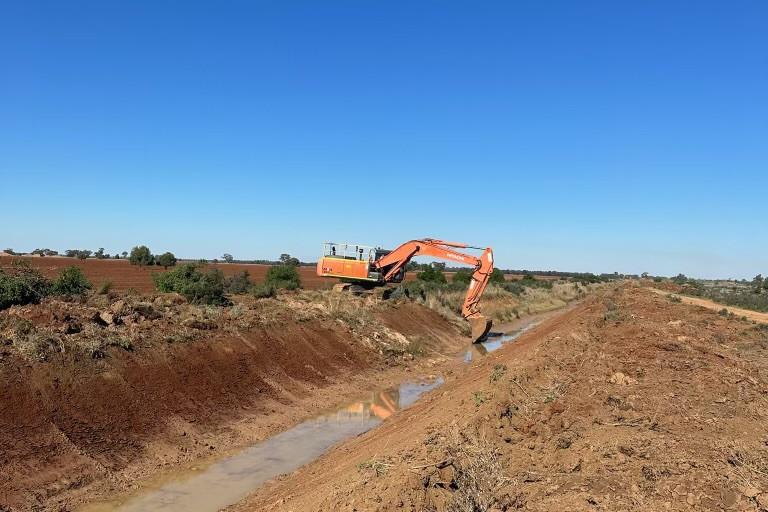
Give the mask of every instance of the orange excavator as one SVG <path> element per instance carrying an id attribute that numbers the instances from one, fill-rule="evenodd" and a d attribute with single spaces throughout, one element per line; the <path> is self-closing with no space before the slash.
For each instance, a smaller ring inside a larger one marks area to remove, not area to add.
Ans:
<path id="1" fill-rule="evenodd" d="M 488 333 L 493 323 L 479 312 L 478 303 L 485 289 L 493 269 L 493 253 L 491 248 L 472 247 L 464 244 L 432 239 L 421 239 L 407 242 L 392 251 L 361 245 L 324 242 L 323 256 L 317 262 L 317 276 L 343 278 L 346 282 L 342 287 L 358 286 L 364 289 L 391 283 L 399 283 L 403 280 L 407 263 L 415 256 L 427 256 L 472 266 L 474 268 L 461 312 L 463 317 L 471 324 L 473 342 L 478 342 Z M 456 250 L 462 248 L 478 249 L 484 251 L 480 257 L 463 253 Z"/>

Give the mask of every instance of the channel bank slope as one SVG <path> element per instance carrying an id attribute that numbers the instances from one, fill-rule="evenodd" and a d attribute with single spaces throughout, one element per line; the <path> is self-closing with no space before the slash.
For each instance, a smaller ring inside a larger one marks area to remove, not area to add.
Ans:
<path id="1" fill-rule="evenodd" d="M 673 302 L 646 289 L 624 286 L 589 298 L 575 309 L 548 320 L 505 347 L 445 376 L 447 383 L 369 433 L 339 445 L 323 457 L 293 473 L 270 482 L 231 509 L 236 511 L 533 510 L 766 510 L 768 502 L 768 331 L 761 325 L 722 317 L 710 310 Z"/>
<path id="2" fill-rule="evenodd" d="M 293 293 L 275 301 L 241 297 L 232 308 L 208 308 L 189 305 L 176 296 L 134 297 L 102 298 L 108 313 L 89 305 L 47 299 L 38 305 L 11 308 L 0 313 L 0 511 L 70 510 L 79 503 L 89 502 L 131 487 L 137 480 L 191 460 L 209 457 L 258 442 L 336 404 L 348 402 L 367 392 L 384 388 L 437 363 L 441 352 L 454 353 L 468 343 L 457 327 L 430 309 L 406 302 L 371 305 L 356 297 L 332 299 L 350 304 L 346 322 L 329 313 L 326 306 Z M 423 355 L 415 360 L 407 350 L 417 342 Z"/>

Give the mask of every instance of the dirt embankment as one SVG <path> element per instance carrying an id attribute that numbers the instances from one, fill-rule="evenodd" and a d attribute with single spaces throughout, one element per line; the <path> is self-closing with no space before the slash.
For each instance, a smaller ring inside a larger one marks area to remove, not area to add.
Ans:
<path id="1" fill-rule="evenodd" d="M 277 300 L 260 301 L 244 297 L 230 308 L 197 308 L 173 297 L 92 299 L 106 301 L 102 306 L 49 300 L 35 306 L 15 307 L 0 314 L 0 453 L 0 510 L 67 510 L 76 503 L 125 488 L 138 478 L 178 463 L 257 441 L 332 405 L 402 379 L 414 366 L 435 364 L 428 349 L 454 351 L 466 342 L 455 327 L 431 310 L 408 303 L 370 305 L 355 297 L 336 299 L 347 303 L 348 319 L 320 304 L 306 301 L 299 295 L 287 295 Z M 408 351 L 409 340 L 417 340 L 426 355 L 417 363 Z M 355 310 L 366 310 L 366 322 L 352 322 Z"/>
<path id="2" fill-rule="evenodd" d="M 325 456 L 287 476 L 270 482 L 231 510 L 243 511 L 464 510 L 768 510 L 768 330 L 750 322 L 725 318 L 709 310 L 676 303 L 644 289 L 624 287 L 603 296 L 590 298 L 573 310 L 549 320 L 498 351 L 446 376 L 446 384 L 368 433 L 336 447 Z"/>

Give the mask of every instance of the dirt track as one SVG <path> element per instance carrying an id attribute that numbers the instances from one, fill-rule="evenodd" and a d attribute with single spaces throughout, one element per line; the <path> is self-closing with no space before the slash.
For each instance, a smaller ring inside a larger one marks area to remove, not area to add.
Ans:
<path id="1" fill-rule="evenodd" d="M 553 318 L 520 337 L 517 342 L 447 375 L 447 383 L 409 408 L 395 414 L 379 428 L 335 448 L 325 456 L 285 477 L 274 480 L 232 509 L 237 511 L 274 510 L 311 511 L 319 510 L 442 510 L 479 500 L 496 510 L 766 510 L 768 505 L 768 332 L 753 324 L 670 301 L 647 290 L 628 287 L 609 296 L 591 298 L 574 310 Z"/>
<path id="2" fill-rule="evenodd" d="M 683 303 L 704 307 L 711 310 L 720 311 L 725 308 L 730 312 L 739 317 L 745 317 L 751 320 L 762 323 L 768 323 L 768 313 L 764 313 L 730 306 L 714 302 L 710 300 L 682 295 L 675 295 L 681 299 Z M 656 293 L 667 296 L 670 292 L 653 288 L 648 288 Z"/>

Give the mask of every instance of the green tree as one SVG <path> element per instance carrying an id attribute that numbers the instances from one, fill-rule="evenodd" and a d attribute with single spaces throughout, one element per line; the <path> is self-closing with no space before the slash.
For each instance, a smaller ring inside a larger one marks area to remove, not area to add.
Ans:
<path id="1" fill-rule="evenodd" d="M 222 260 L 223 260 L 227 263 L 232 263 L 234 260 L 233 256 L 231 254 L 225 253 L 222 256 Z"/>
<path id="2" fill-rule="evenodd" d="M 104 258 L 109 256 L 107 254 L 105 257 L 104 249 L 105 248 L 101 247 L 94 253 L 94 257 L 98 259 L 106 259 Z"/>
<path id="3" fill-rule="evenodd" d="M 167 252 L 157 257 L 156 262 L 157 266 L 163 266 L 166 270 L 170 266 L 175 266 L 177 262 L 177 259 L 174 254 L 170 252 Z"/>
<path id="4" fill-rule="evenodd" d="M 130 264 L 134 265 L 145 266 L 150 266 L 154 264 L 154 257 L 147 246 L 134 246 L 130 253 L 129 260 Z"/>
<path id="5" fill-rule="evenodd" d="M 301 280 L 296 266 L 285 264 L 286 265 L 272 266 L 268 269 L 265 280 L 265 284 L 273 287 L 277 289 L 284 289 L 293 290 L 301 287 Z"/>
<path id="6" fill-rule="evenodd" d="M 454 273 L 452 279 L 452 283 L 464 284 L 468 285 L 471 281 L 471 274 L 469 270 L 463 269 Z"/>
<path id="7" fill-rule="evenodd" d="M 760 294 L 763 288 L 765 280 L 761 274 L 758 274 L 752 281 L 753 286 L 755 287 L 754 290 L 756 294 Z"/>
<path id="8" fill-rule="evenodd" d="M 505 278 L 503 272 L 499 269 L 494 267 L 490 276 L 489 277 L 489 283 L 503 284 L 505 282 Z"/>
<path id="9" fill-rule="evenodd" d="M 57 277 L 53 282 L 51 291 L 52 295 L 71 296 L 81 295 L 92 288 L 92 284 L 87 280 L 80 268 L 72 266 L 62 269 Z"/>
<path id="10" fill-rule="evenodd" d="M 284 253 L 280 255 L 280 261 L 283 265 L 294 266 L 299 266 L 300 262 L 297 258 L 293 257 L 290 256 L 290 254 Z"/>
<path id="11" fill-rule="evenodd" d="M 422 271 L 417 273 L 417 279 L 423 281 L 428 282 L 443 283 L 447 283 L 444 273 L 439 269 L 433 265 L 429 264 L 424 266 Z"/>
<path id="12" fill-rule="evenodd" d="M 122 254 L 123 259 L 126 259 L 129 253 L 126 251 L 124 251 L 120 254 Z"/>

